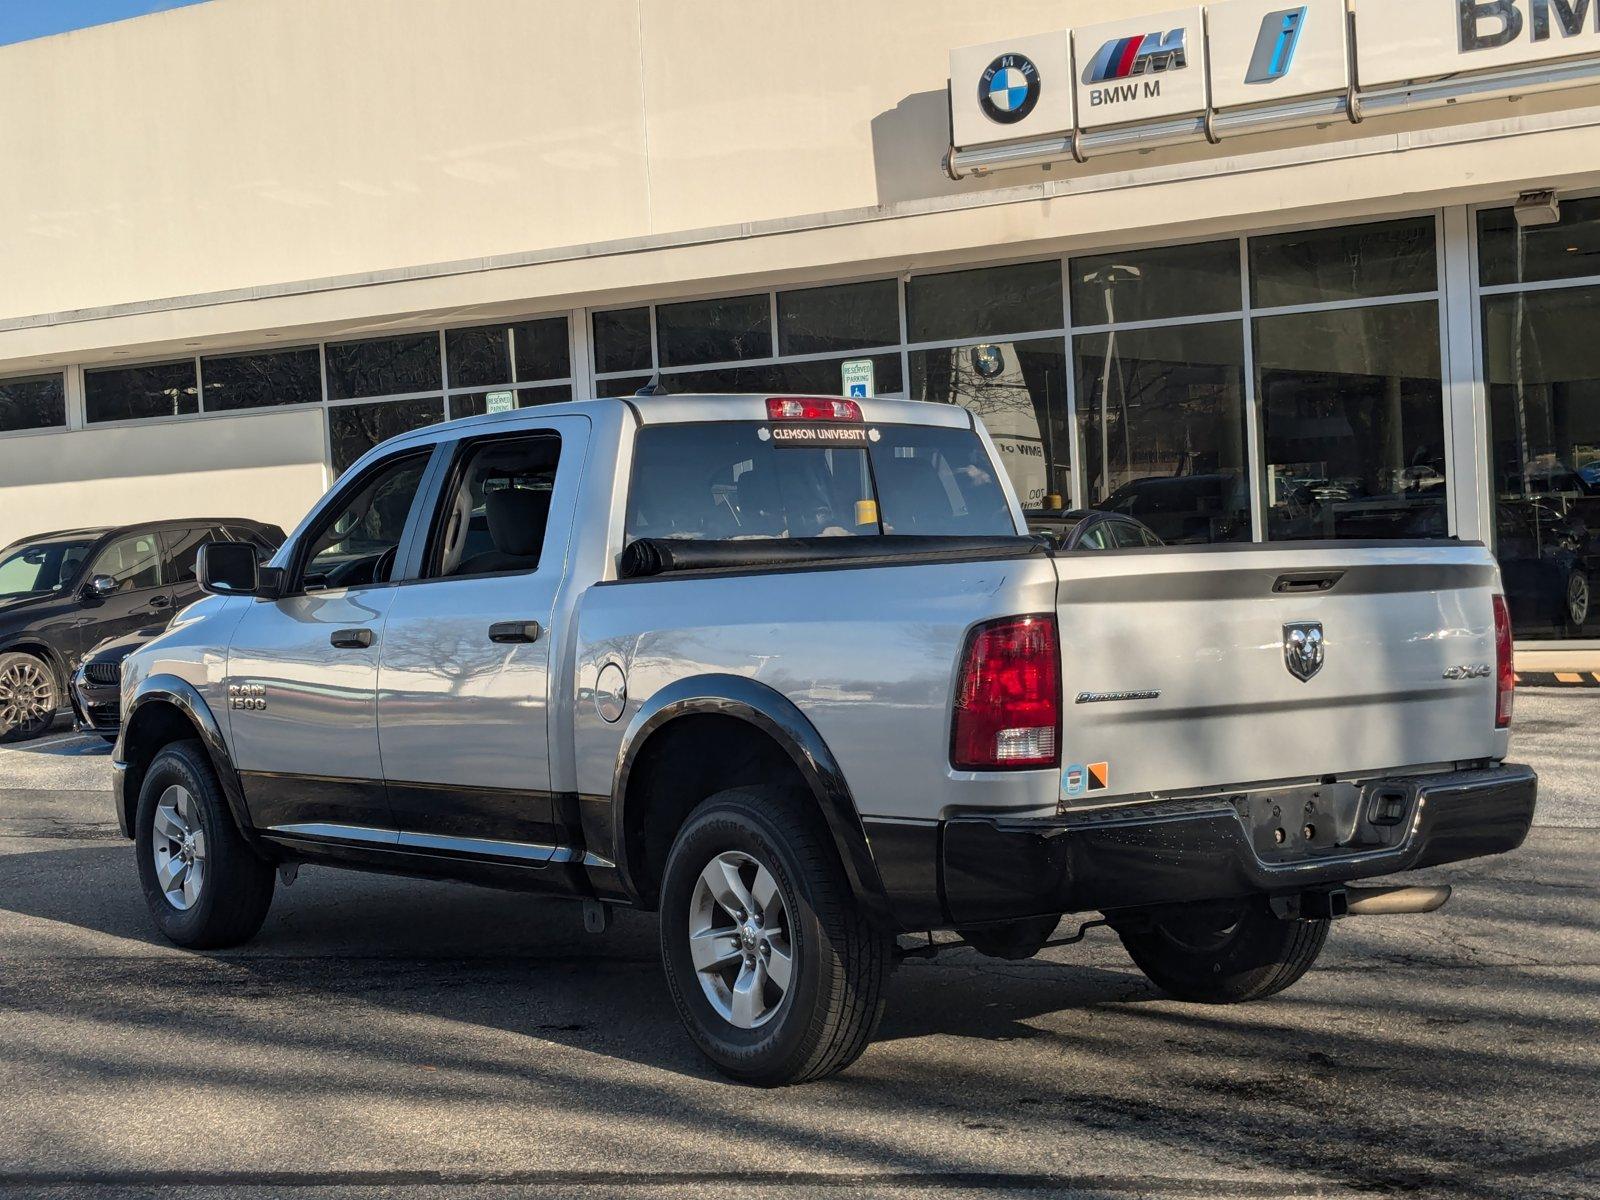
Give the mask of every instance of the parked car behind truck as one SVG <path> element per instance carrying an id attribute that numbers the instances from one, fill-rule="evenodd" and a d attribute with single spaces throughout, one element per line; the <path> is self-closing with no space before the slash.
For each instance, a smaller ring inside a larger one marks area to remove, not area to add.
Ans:
<path id="1" fill-rule="evenodd" d="M 169 620 L 174 612 L 202 596 L 193 568 L 200 545 L 211 539 L 243 541 L 264 550 L 274 549 L 284 540 L 281 528 L 248 520 L 194 518 L 106 528 L 64 530 L 23 539 L 0 550 L 0 743 L 35 737 L 49 728 L 68 694 L 68 684 L 86 651 L 104 640 Z"/>
<path id="2" fill-rule="evenodd" d="M 1357 880 L 1513 849 L 1529 828 L 1537 783 L 1531 769 L 1506 763 L 1512 695 L 1511 637 L 1493 558 L 1475 543 L 1355 542 L 1063 552 L 1024 532 L 1023 515 L 982 425 L 954 405 L 759 396 L 642 398 L 555 405 L 433 426 L 381 445 L 353 466 L 265 568 L 237 547 L 207 545 L 200 567 L 211 596 L 125 662 L 115 805 L 155 924 L 177 944 L 204 949 L 247 941 L 265 920 L 278 875 L 304 862 L 354 866 L 580 897 L 596 926 L 613 904 L 658 910 L 663 963 L 678 1012 L 695 1043 L 729 1076 L 767 1085 L 819 1078 L 850 1064 L 873 1036 L 901 932 L 954 929 L 982 952 L 1021 958 L 1043 947 L 1063 913 L 1103 913 L 1144 973 L 1175 996 L 1214 1003 L 1256 999 L 1288 987 L 1314 963 L 1333 919 L 1347 912 L 1430 910 L 1440 889 L 1362 889 Z"/>

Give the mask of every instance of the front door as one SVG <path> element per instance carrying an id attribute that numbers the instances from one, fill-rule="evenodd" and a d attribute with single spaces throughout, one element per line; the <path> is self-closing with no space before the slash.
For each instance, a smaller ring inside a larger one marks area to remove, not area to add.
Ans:
<path id="1" fill-rule="evenodd" d="M 234 755 L 255 827 L 292 836 L 382 841 L 377 831 L 393 831 L 383 787 L 376 724 L 376 683 L 385 619 L 397 591 L 392 582 L 394 564 L 413 523 L 413 510 L 431 453 L 414 451 L 374 464 L 329 501 L 289 554 L 285 595 L 276 600 L 250 600 L 231 640 L 228 665 L 228 719 Z"/>
<path id="2" fill-rule="evenodd" d="M 156 530 L 119 535 L 98 552 L 84 578 L 84 596 L 76 650 L 79 657 L 101 641 L 147 627 L 167 624 L 173 610 L 170 584 L 163 578 L 160 542 Z M 103 593 L 94 586 L 96 579 L 112 580 L 112 590 Z"/>
<path id="3" fill-rule="evenodd" d="M 552 802 L 549 748 L 550 625 L 563 571 L 589 423 L 583 417 L 552 418 L 549 428 L 459 442 L 441 487 L 419 578 L 399 589 L 389 612 L 380 664 L 378 714 L 381 746 L 391 805 L 403 846 L 528 863 L 543 862 L 565 839 Z"/>

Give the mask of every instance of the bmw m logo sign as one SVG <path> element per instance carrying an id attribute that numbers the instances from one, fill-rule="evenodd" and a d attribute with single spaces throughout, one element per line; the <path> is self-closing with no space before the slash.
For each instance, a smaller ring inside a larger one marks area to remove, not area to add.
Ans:
<path id="1" fill-rule="evenodd" d="M 1003 54 L 995 59 L 981 75 L 978 86 L 978 97 L 981 110 L 992 121 L 1002 124 L 1011 124 L 1021 121 L 1031 113 L 1038 102 L 1040 91 L 1040 78 L 1037 67 L 1029 58 L 1019 54 Z"/>
<path id="2" fill-rule="evenodd" d="M 1187 64 L 1187 37 L 1185 28 L 1179 28 L 1164 32 L 1157 32 L 1114 39 L 1105 43 L 1092 59 L 1084 75 L 1086 83 L 1098 83 L 1186 68 Z"/>

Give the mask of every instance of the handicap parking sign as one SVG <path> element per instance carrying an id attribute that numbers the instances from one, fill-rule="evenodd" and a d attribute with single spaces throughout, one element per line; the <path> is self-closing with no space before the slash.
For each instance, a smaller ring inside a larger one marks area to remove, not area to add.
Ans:
<path id="1" fill-rule="evenodd" d="M 841 364 L 842 394 L 851 398 L 871 398 L 874 394 L 874 367 L 872 359 L 847 360 Z"/>

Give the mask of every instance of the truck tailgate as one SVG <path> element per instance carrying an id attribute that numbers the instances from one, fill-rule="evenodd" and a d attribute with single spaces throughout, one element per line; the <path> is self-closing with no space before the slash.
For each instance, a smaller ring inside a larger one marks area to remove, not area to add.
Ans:
<path id="1" fill-rule="evenodd" d="M 1503 757 L 1506 735 L 1495 731 L 1496 661 L 1492 597 L 1498 586 L 1497 566 L 1486 549 L 1470 543 L 1317 545 L 1177 548 L 1117 554 L 1077 553 L 1056 558 L 1063 673 L 1063 803 L 1074 808 L 1130 799 Z M 1302 679 L 1292 670 L 1285 644 L 1322 639 L 1321 667 L 1294 654 Z"/>

